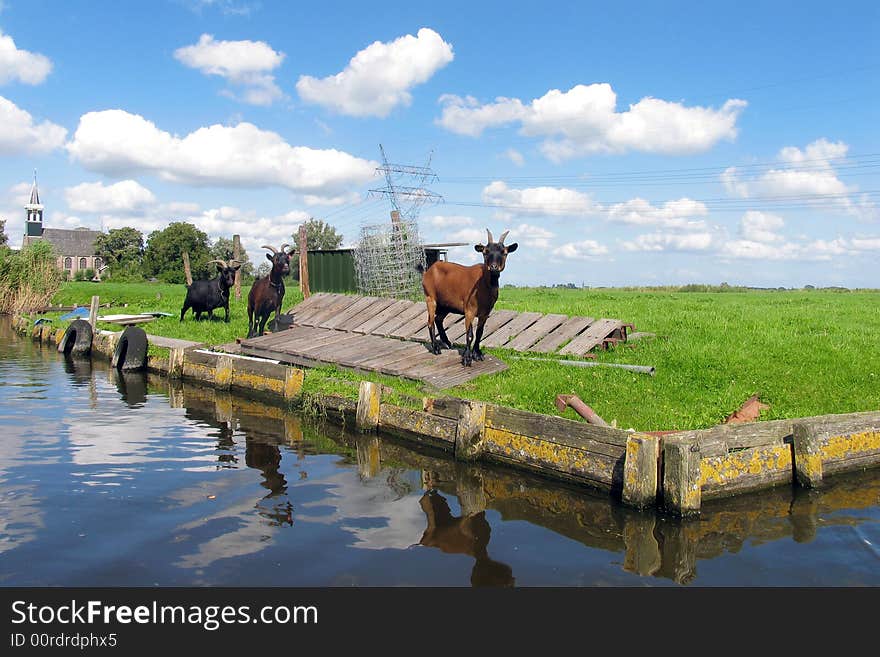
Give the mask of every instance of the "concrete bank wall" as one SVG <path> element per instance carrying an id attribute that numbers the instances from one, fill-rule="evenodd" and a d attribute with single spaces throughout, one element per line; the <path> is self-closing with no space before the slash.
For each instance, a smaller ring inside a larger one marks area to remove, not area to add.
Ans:
<path id="1" fill-rule="evenodd" d="M 635 433 L 474 401 L 445 398 L 426 398 L 420 411 L 383 402 L 381 385 L 362 380 L 357 401 L 333 395 L 302 395 L 306 371 L 272 361 L 195 348 L 170 350 L 167 358 L 148 357 L 149 371 L 257 398 L 265 397 L 296 406 L 315 404 L 328 421 L 367 432 L 379 432 L 444 450 L 460 461 L 484 460 L 531 471 L 543 476 L 604 490 L 628 505 L 639 508 L 657 505 L 676 515 L 698 514 L 703 501 L 784 485 L 821 486 L 826 476 L 880 465 L 880 411 L 721 426 L 659 437 Z M 65 331 L 45 325 L 33 326 L 28 319 L 19 318 L 15 326 L 35 339 L 57 345 Z M 96 330 L 92 351 L 111 359 L 120 333 Z"/>

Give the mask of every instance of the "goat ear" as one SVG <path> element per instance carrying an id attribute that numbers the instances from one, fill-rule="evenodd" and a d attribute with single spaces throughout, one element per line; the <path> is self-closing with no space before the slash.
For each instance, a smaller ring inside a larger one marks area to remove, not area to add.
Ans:
<path id="1" fill-rule="evenodd" d="M 234 272 L 235 271 L 238 271 L 240 269 L 241 265 L 240 264 L 233 267 Z"/>
<path id="2" fill-rule="evenodd" d="M 511 253 L 517 250 L 518 246 L 518 243 L 515 243 L 508 245 L 505 247 L 507 253 Z"/>
<path id="3" fill-rule="evenodd" d="M 474 246 L 475 251 L 483 253 L 485 247 L 481 244 L 478 244 Z"/>
<path id="4" fill-rule="evenodd" d="M 266 255 L 267 258 L 270 262 L 273 261 L 273 255 L 268 253 Z"/>

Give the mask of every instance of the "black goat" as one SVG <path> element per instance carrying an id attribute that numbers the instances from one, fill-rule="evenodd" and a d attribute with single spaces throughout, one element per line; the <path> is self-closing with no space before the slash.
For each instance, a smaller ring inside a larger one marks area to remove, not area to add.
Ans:
<path id="1" fill-rule="evenodd" d="M 491 232 L 487 229 L 487 243 L 474 245 L 475 250 L 483 254 L 484 262 L 467 267 L 456 263 L 437 261 L 426 270 L 418 267 L 424 273 L 422 282 L 428 313 L 428 325 L 432 353 L 439 354 L 441 350 L 441 343 L 452 349 L 443 325 L 444 318 L 451 313 L 464 315 L 466 330 L 466 347 L 462 357 L 462 364 L 469 367 L 473 360 L 484 360 L 480 345 L 485 323 L 498 297 L 500 273 L 504 270 L 508 253 L 516 251 L 518 244 L 503 245 L 509 230 L 503 233 L 498 242 L 494 242 Z M 474 318 L 478 321 L 475 336 L 473 329 Z"/>
<path id="2" fill-rule="evenodd" d="M 187 292 L 180 315 L 180 321 L 182 321 L 187 310 L 191 308 L 197 321 L 201 320 L 201 313 L 208 312 L 208 319 L 213 319 L 213 310 L 223 307 L 225 311 L 225 322 L 229 323 L 229 289 L 234 285 L 236 273 L 241 265 L 232 260 L 227 263 L 221 260 L 212 260 L 207 264 L 216 263 L 220 275 L 214 279 L 194 281 L 187 288 Z"/>
<path id="3" fill-rule="evenodd" d="M 268 276 L 255 281 L 248 295 L 248 319 L 249 323 L 248 338 L 264 335 L 265 324 L 274 310 L 276 325 L 280 314 L 285 290 L 282 277 L 290 272 L 290 254 L 287 250 L 289 244 L 283 244 L 280 251 L 269 245 L 265 245 L 260 248 L 270 249 L 274 253 L 265 255 L 272 263 L 272 268 Z"/>

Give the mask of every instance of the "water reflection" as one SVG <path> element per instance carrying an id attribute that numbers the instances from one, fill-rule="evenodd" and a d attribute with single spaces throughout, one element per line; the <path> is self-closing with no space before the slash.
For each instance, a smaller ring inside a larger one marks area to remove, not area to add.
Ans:
<path id="1" fill-rule="evenodd" d="M 373 436 L 355 435 L 327 425 L 318 429 L 277 407 L 189 384 L 136 373 L 117 373 L 101 361 L 71 361 L 0 332 L 0 423 L 4 428 L 0 459 L 0 582 L 27 584 L 236 584 L 241 585 L 414 584 L 490 586 L 592 584 L 716 584 L 771 583 L 756 578 L 769 575 L 782 583 L 880 584 L 877 547 L 880 512 L 880 476 L 875 472 L 836 477 L 820 492 L 784 487 L 754 495 L 706 503 L 699 519 L 684 521 L 651 512 L 637 512 L 612 502 L 606 495 L 550 482 L 522 472 L 453 461 L 444 455 Z M 26 402 L 19 402 L 21 389 L 35 392 Z M 47 564 L 36 574 L 30 566 L 35 560 Z M 64 562 L 49 557 L 60 552 L 68 556 Z"/>

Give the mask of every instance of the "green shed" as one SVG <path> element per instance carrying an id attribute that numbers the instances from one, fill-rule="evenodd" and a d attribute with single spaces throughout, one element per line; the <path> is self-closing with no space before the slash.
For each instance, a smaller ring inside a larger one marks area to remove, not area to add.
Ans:
<path id="1" fill-rule="evenodd" d="M 353 249 L 308 250 L 309 287 L 312 292 L 355 293 L 358 291 Z M 428 266 L 439 260 L 447 260 L 447 247 L 464 246 L 467 243 L 446 243 L 424 245 L 426 261 Z"/>

